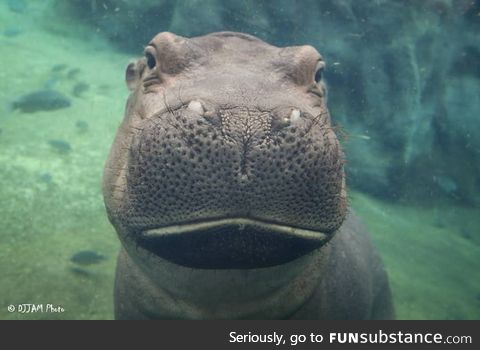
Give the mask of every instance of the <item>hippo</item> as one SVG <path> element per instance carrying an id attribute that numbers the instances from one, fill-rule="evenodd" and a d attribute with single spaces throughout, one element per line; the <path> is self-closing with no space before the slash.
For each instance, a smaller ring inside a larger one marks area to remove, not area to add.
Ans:
<path id="1" fill-rule="evenodd" d="M 275 47 L 251 35 L 233 32 L 219 32 L 188 39 L 165 31 L 156 35 L 145 48 L 143 57 L 129 64 L 125 72 L 126 85 L 130 91 L 124 117 L 112 146 L 104 171 L 103 190 L 107 214 L 121 242 L 115 277 L 114 298 L 115 319 L 388 319 L 394 316 L 391 293 L 386 272 L 366 230 L 347 204 L 344 167 L 345 157 L 334 131 L 326 104 L 326 87 L 323 76 L 325 61 L 313 46 Z"/>

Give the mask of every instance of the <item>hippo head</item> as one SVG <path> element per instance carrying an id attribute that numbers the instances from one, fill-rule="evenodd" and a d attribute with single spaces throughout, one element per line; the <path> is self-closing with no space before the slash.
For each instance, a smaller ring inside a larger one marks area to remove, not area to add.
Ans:
<path id="1" fill-rule="evenodd" d="M 145 49 L 144 57 L 126 67 L 126 82 L 131 92 L 126 107 L 125 117 L 112 147 L 104 175 L 104 196 L 108 215 L 128 253 L 154 261 L 158 259 L 197 269 L 250 269 L 284 264 L 323 246 L 336 232 L 346 216 L 346 199 L 342 151 L 332 128 L 326 104 L 326 89 L 321 77 L 325 64 L 320 54 L 312 46 L 278 48 L 249 35 L 230 32 L 222 32 L 194 38 L 185 38 L 167 32 L 156 35 Z"/>

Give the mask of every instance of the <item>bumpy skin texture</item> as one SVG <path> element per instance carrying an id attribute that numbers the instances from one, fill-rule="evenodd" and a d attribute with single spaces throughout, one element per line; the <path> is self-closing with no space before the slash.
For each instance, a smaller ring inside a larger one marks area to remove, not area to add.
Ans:
<path id="1" fill-rule="evenodd" d="M 119 258 L 115 290 L 116 318 L 389 318 L 393 315 L 387 278 L 380 261 L 357 219 L 347 210 L 343 164 L 343 154 L 333 130 L 325 101 L 326 90 L 320 76 L 325 62 L 312 46 L 278 48 L 242 33 L 222 32 L 189 39 L 166 33 L 159 33 L 145 49 L 145 56 L 127 67 L 126 78 L 131 94 L 127 102 L 125 118 L 117 134 L 104 172 L 104 194 L 107 211 L 123 245 Z"/>

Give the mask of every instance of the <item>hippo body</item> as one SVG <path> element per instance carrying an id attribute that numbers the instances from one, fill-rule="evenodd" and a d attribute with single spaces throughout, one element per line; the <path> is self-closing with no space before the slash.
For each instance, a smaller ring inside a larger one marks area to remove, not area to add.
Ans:
<path id="1" fill-rule="evenodd" d="M 384 319 L 393 317 L 393 309 L 387 275 L 366 231 L 347 204 L 343 154 L 332 127 L 326 103 L 326 89 L 322 76 L 325 64 L 320 54 L 312 46 L 278 48 L 249 35 L 231 32 L 221 32 L 188 39 L 169 33 L 158 33 L 145 49 L 145 56 L 126 68 L 126 81 L 131 93 L 127 103 L 125 117 L 114 141 L 104 172 L 104 195 L 107 212 L 122 243 L 117 267 L 115 289 L 115 316 L 119 319 L 221 319 L 248 318 L 279 319 L 290 318 L 313 319 Z"/>

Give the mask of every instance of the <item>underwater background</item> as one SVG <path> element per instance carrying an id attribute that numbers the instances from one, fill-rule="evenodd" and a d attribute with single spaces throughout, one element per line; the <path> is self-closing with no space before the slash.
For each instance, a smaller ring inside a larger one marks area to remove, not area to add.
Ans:
<path id="1" fill-rule="evenodd" d="M 186 37 L 224 30 L 247 32 L 277 46 L 309 44 L 314 45 L 327 61 L 328 105 L 346 152 L 349 201 L 369 229 L 388 271 L 398 319 L 480 319 L 480 0 L 305 0 L 301 1 L 215 0 L 0 0 L 0 319 L 112 319 L 114 273 L 119 242 L 106 216 L 101 189 L 103 166 L 121 118 L 128 93 L 124 80 L 125 67 L 133 59 L 142 55 L 144 46 L 158 32 L 169 31 Z M 10 313 L 7 306 L 25 303 L 62 306 L 64 313 Z"/>

